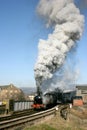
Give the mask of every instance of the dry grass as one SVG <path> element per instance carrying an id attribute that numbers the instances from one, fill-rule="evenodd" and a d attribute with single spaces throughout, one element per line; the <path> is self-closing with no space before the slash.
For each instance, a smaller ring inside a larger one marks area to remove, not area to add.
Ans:
<path id="1" fill-rule="evenodd" d="M 81 107 L 74 107 L 71 111 L 72 114 L 82 119 L 87 119 L 87 108 Z"/>
<path id="2" fill-rule="evenodd" d="M 67 120 L 62 119 L 64 118 L 59 117 L 59 115 L 57 116 L 47 123 L 50 125 L 55 128 L 57 129 L 55 130 L 86 130 L 86 128 L 81 125 L 80 126 L 80 122 L 78 122 L 78 120 L 74 118 L 75 119 L 71 119 L 70 115 Z"/>
<path id="3" fill-rule="evenodd" d="M 50 120 L 47 121 L 42 124 L 37 125 L 29 128 L 23 129 L 26 130 L 87 130 L 87 126 L 85 122 L 85 124 L 82 122 L 81 122 L 78 117 L 79 117 L 81 117 L 82 120 L 82 118 L 85 119 L 83 118 L 84 116 L 87 120 L 86 116 L 87 118 L 86 113 L 87 115 L 87 110 L 83 110 L 85 109 L 79 111 L 77 108 L 76 109 L 72 109 L 72 113 L 74 114 L 73 116 L 71 114 L 68 115 L 68 119 L 66 120 L 65 120 L 61 117 L 59 111 L 56 116 Z M 79 116 L 77 117 L 75 117 L 77 116 Z M 75 116 L 74 116 L 75 115 L 77 115 Z"/>

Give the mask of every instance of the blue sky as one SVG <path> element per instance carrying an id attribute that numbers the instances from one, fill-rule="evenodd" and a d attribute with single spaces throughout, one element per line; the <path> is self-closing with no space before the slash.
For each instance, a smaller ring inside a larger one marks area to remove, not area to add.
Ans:
<path id="1" fill-rule="evenodd" d="M 20 87 L 31 87 L 35 86 L 34 71 L 34 67 L 36 60 L 38 52 L 38 42 L 40 38 L 42 39 L 46 39 L 48 35 L 48 33 L 52 31 L 51 29 L 46 29 L 45 26 L 44 22 L 40 19 L 39 18 L 36 13 L 36 8 L 39 0 L 0 0 L 0 85 L 4 85 L 12 83 L 17 86 Z M 80 71 L 80 75 L 79 79 L 77 83 L 82 84 L 87 84 L 87 57 L 87 43 L 86 39 L 87 27 L 87 8 L 81 10 L 81 11 L 85 16 L 85 28 L 84 33 L 80 41 L 78 41 L 77 56 L 78 62 L 77 64 Z"/>

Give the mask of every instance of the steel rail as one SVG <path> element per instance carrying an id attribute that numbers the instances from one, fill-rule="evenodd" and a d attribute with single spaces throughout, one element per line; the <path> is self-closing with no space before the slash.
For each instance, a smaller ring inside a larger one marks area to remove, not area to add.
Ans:
<path id="1" fill-rule="evenodd" d="M 9 120 L 12 119 L 19 117 L 25 116 L 26 115 L 30 115 L 36 113 L 37 111 L 32 110 L 34 109 L 30 109 L 28 110 L 24 111 L 26 110 L 14 112 L 9 114 L 10 115 L 5 115 L 0 117 L 0 122 L 3 121 Z"/>
<path id="2" fill-rule="evenodd" d="M 17 118 L 5 121 L 1 121 L 0 124 L 0 130 L 7 130 L 8 128 L 8 130 L 12 129 L 13 130 L 13 128 L 16 128 L 22 125 L 25 125 L 27 123 L 30 125 L 34 124 L 39 120 L 41 120 L 45 118 L 46 117 L 51 116 L 49 115 L 54 115 L 55 113 L 55 108 L 56 107 L 52 108 L 51 109 L 36 113 L 36 114 L 29 115 Z"/>

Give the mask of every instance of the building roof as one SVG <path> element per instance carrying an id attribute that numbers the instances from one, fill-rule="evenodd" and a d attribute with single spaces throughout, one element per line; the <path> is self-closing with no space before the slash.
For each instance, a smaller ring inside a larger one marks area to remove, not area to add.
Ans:
<path id="1" fill-rule="evenodd" d="M 12 84 L 8 84 L 10 85 L 6 85 L 0 86 L 1 89 L 5 89 L 12 86 L 16 87 Z"/>
<path id="2" fill-rule="evenodd" d="M 87 90 L 87 85 L 77 85 L 76 88 L 79 89 L 83 90 Z"/>
<path id="3" fill-rule="evenodd" d="M 1 89 L 4 89 L 9 87 L 11 85 L 2 85 L 4 86 L 0 86 Z"/>

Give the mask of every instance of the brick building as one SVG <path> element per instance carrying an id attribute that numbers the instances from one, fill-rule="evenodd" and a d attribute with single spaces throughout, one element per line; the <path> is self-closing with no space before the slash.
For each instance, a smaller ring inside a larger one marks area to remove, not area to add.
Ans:
<path id="1" fill-rule="evenodd" d="M 12 84 L 9 85 L 1 86 L 0 87 L 0 99 L 1 101 L 7 99 L 21 100 L 25 99 L 24 98 L 24 94 L 23 91 Z"/>
<path id="2" fill-rule="evenodd" d="M 76 90 L 76 95 L 78 96 L 82 96 L 83 98 L 83 102 L 86 103 L 87 103 L 87 85 L 77 85 L 76 88 L 77 92 Z"/>

